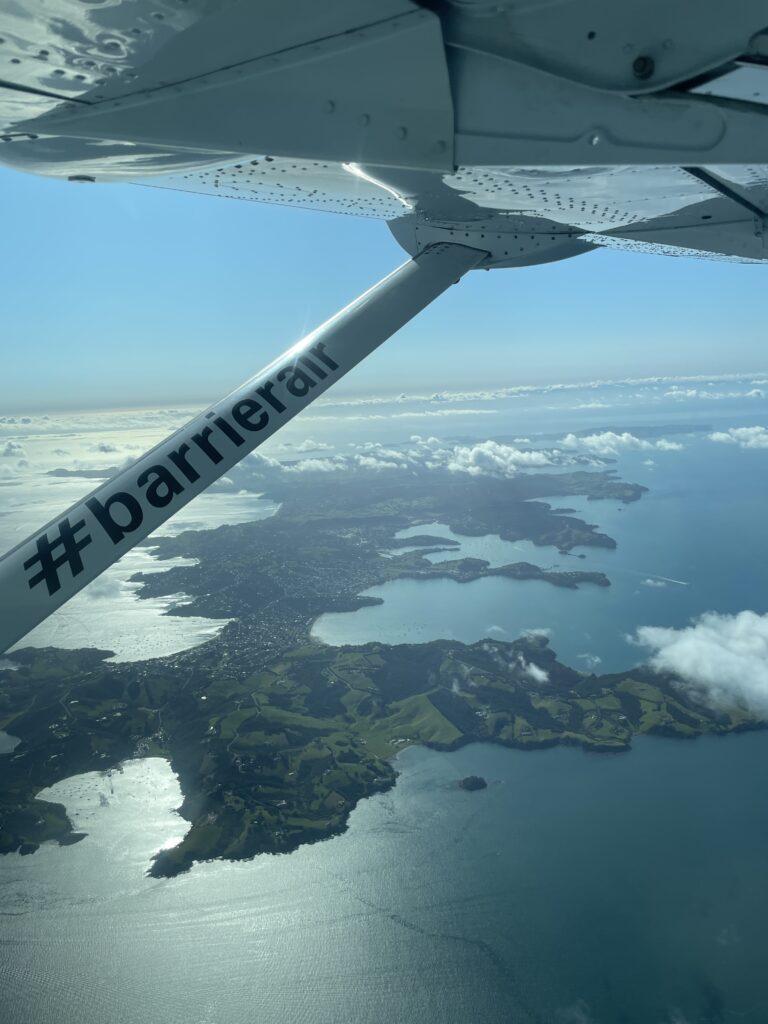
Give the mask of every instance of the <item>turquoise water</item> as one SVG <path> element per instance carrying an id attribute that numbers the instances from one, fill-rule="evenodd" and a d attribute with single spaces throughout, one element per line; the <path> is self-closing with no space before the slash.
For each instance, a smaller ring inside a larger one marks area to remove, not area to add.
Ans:
<path id="1" fill-rule="evenodd" d="M 612 502 L 566 497 L 552 501 L 577 510 L 577 514 L 617 540 L 617 550 L 575 549 L 587 557 L 560 556 L 555 548 L 505 542 L 496 537 L 460 538 L 462 549 L 432 558 L 456 558 L 460 553 L 488 559 L 491 564 L 527 560 L 548 568 L 602 570 L 612 581 L 609 589 L 586 585 L 575 592 L 540 582 L 490 578 L 463 585 L 450 580 L 391 582 L 364 592 L 382 598 L 385 603 L 350 613 L 324 614 L 314 626 L 314 635 L 328 644 L 361 643 L 375 640 L 391 643 L 420 642 L 443 637 L 471 643 L 488 636 L 510 640 L 530 629 L 550 629 L 554 648 L 562 659 L 578 668 L 598 666 L 607 671 L 621 670 L 643 659 L 643 651 L 626 640 L 641 625 L 681 626 L 703 612 L 768 611 L 768 592 L 762 567 L 768 566 L 768 532 L 765 527 L 768 504 L 768 451 L 738 449 L 693 437 L 683 452 L 654 453 L 654 467 L 644 466 L 645 452 L 622 456 L 617 467 L 622 478 L 650 487 L 640 501 L 624 507 Z M 413 532 L 441 532 L 439 527 L 427 524 Z"/>
<path id="2" fill-rule="evenodd" d="M 142 876 L 150 852 L 184 833 L 173 808 L 179 791 L 163 761 L 130 762 L 123 776 L 83 776 L 55 790 L 90 836 L 72 848 L 47 847 L 32 857 L 7 857 L 0 864 L 3 1020 L 20 1024 L 255 1024 L 382 1024 L 417 1021 L 427 1024 L 662 1024 L 763 1023 L 768 1017 L 768 985 L 764 971 L 768 912 L 768 733 L 688 742 L 644 738 L 627 756 L 589 756 L 571 748 L 529 753 L 476 744 L 450 755 L 412 747 L 397 758 L 402 774 L 394 790 L 358 805 L 345 835 L 282 857 L 264 856 L 249 864 L 206 864 L 173 881 L 156 881 Z M 471 772 L 487 777 L 489 788 L 476 794 L 459 790 L 455 781 Z"/>

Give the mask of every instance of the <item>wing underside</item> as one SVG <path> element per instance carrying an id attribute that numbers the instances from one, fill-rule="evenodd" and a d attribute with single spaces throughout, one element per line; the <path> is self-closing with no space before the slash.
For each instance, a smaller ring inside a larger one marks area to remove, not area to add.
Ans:
<path id="1" fill-rule="evenodd" d="M 702 0 L 694 27 L 682 0 L 609 2 L 605 0 L 560 0 L 556 24 L 547 14 L 548 3 L 501 1 L 481 18 L 472 15 L 473 0 L 446 0 L 423 6 L 410 0 L 339 0 L 318 6 L 313 0 L 118 0 L 97 4 L 71 0 L 21 1 L 0 9 L 0 160 L 20 169 L 81 181 L 125 181 L 213 196 L 381 219 L 395 225 L 397 238 L 491 235 L 501 240 L 495 266 L 557 258 L 597 246 L 746 262 L 764 261 L 768 184 L 768 17 L 758 0 L 742 0 L 727 11 L 713 0 Z"/>

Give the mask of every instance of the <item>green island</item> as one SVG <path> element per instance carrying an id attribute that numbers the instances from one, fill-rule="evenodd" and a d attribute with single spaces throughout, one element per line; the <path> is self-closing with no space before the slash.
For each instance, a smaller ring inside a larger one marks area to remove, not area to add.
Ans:
<path id="1" fill-rule="evenodd" d="M 546 571 L 525 561 L 494 568 L 480 559 L 459 558 L 434 564 L 425 555 L 457 544 L 425 533 L 398 540 L 398 531 L 439 520 L 459 535 L 497 534 L 505 539 L 527 539 L 565 553 L 577 546 L 614 547 L 615 541 L 541 498 L 573 495 L 636 501 L 645 489 L 619 481 L 611 471 L 520 475 L 508 480 L 448 473 L 336 474 L 331 486 L 325 473 L 268 473 L 247 459 L 230 483 L 281 502 L 277 515 L 256 522 L 152 540 L 158 559 L 182 556 L 197 563 L 139 577 L 142 596 L 185 594 L 190 599 L 170 613 L 229 619 L 216 639 L 177 655 L 140 662 L 111 663 L 108 651 L 24 648 L 11 654 L 12 667 L 0 668 L 0 727 L 21 741 L 0 759 L 0 852 L 34 852 L 46 839 L 70 844 L 78 839 L 62 805 L 36 799 L 40 790 L 74 774 L 115 769 L 128 757 L 165 756 L 178 776 L 184 799 L 179 812 L 191 825 L 180 845 L 157 854 L 148 870 L 156 877 L 172 876 L 205 859 L 248 859 L 257 854 L 286 852 L 343 831 L 357 801 L 394 785 L 393 756 L 411 743 L 449 750 L 480 740 L 528 750 L 568 743 L 595 752 L 623 752 L 637 733 L 687 737 L 763 726 L 738 707 L 719 712 L 701 704 L 674 678 L 643 667 L 604 676 L 580 672 L 560 663 L 543 635 L 528 635 L 512 642 L 485 640 L 470 645 L 444 640 L 416 645 L 325 646 L 311 637 L 311 625 L 323 611 L 356 609 L 372 602 L 360 592 L 390 579 L 448 577 L 462 584 L 493 574 L 572 588 L 610 585 L 603 573 Z"/>
<path id="2" fill-rule="evenodd" d="M 469 792 L 478 791 L 487 788 L 487 781 L 482 776 L 470 775 L 459 780 L 458 784 L 459 788 Z"/>

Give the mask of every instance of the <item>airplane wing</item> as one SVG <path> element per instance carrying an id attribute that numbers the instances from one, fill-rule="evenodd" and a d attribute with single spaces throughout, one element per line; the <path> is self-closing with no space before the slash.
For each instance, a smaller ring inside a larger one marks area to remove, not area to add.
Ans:
<path id="1" fill-rule="evenodd" d="M 114 181 L 382 219 L 412 260 L 172 439 L 0 560 L 0 651 L 9 646 L 305 405 L 469 269 L 516 267 L 568 258 L 600 247 L 756 263 L 768 261 L 768 8 L 760 0 L 467 0 L 55 0 L 0 0 L 0 163 L 91 187 Z"/>
<path id="2" fill-rule="evenodd" d="M 764 260 L 763 223 L 768 204 L 768 12 L 761 0 L 739 0 L 727 6 L 713 0 L 458 0 L 331 0 L 120 0 L 98 5 L 75 0 L 18 0 L 0 7 L 0 160 L 21 169 L 87 182 L 122 180 L 219 196 L 373 217 L 394 223 L 397 238 L 413 253 L 426 223 L 450 241 L 450 230 L 502 235 L 488 262 L 498 267 L 543 261 L 590 250 L 596 245 L 742 261 Z"/>

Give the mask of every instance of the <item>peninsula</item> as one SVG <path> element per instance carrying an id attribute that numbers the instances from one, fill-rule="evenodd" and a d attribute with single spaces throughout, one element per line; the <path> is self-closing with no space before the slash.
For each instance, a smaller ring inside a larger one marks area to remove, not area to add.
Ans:
<path id="1" fill-rule="evenodd" d="M 311 638 L 311 625 L 322 612 L 358 608 L 371 601 L 360 592 L 390 579 L 447 576 L 463 585 L 487 575 L 505 575 L 524 587 L 531 578 L 570 588 L 610 583 L 601 573 L 544 570 L 525 561 L 494 568 L 481 559 L 455 558 L 433 564 L 426 554 L 454 550 L 457 544 L 424 532 L 404 541 L 395 536 L 402 529 L 438 521 L 449 525 L 457 536 L 492 533 L 568 551 L 577 546 L 613 547 L 615 542 L 585 522 L 541 499 L 573 494 L 636 501 L 643 491 L 608 472 L 522 474 L 510 480 L 431 473 L 428 480 L 406 474 L 339 474 L 332 484 L 304 473 L 299 484 L 286 473 L 264 481 L 247 464 L 233 484 L 280 501 L 279 512 L 268 520 L 153 540 L 159 559 L 182 555 L 196 564 L 138 577 L 144 596 L 185 593 L 190 599 L 172 613 L 231 619 L 217 638 L 172 657 L 123 664 L 106 662 L 108 652 L 23 649 L 12 654 L 13 667 L 0 668 L 0 727 L 21 741 L 0 763 L 0 852 L 33 852 L 43 841 L 71 842 L 76 838 L 63 806 L 36 799 L 41 789 L 77 773 L 117 768 L 127 758 L 150 755 L 167 756 L 185 795 L 180 812 L 191 825 L 180 845 L 157 854 L 149 869 L 154 876 L 171 876 L 204 859 L 246 859 L 263 852 L 282 853 L 342 831 L 357 801 L 395 784 L 394 755 L 411 743 L 449 750 L 477 740 L 530 750 L 561 743 L 601 752 L 625 751 L 638 732 L 684 737 L 761 726 L 742 710 L 714 711 L 703 706 L 673 677 L 642 668 L 600 677 L 561 664 L 543 635 L 525 636 L 511 643 L 488 640 L 469 645 L 443 640 L 417 645 L 324 646 Z"/>

